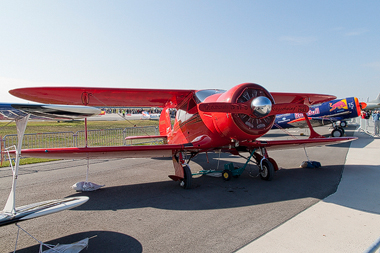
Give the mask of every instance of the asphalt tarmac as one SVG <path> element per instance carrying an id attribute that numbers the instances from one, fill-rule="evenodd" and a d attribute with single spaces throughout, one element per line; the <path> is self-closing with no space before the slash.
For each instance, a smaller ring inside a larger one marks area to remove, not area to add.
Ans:
<path id="1" fill-rule="evenodd" d="M 99 184 L 105 184 L 104 188 L 94 192 L 77 193 L 69 187 L 77 182 L 85 180 L 86 160 L 69 160 L 22 166 L 17 184 L 16 206 L 52 199 L 57 199 L 73 196 L 89 196 L 91 200 L 77 208 L 19 223 L 20 226 L 40 241 L 51 244 L 62 244 L 75 242 L 90 236 L 89 248 L 82 252 L 233 252 L 283 223 L 319 201 L 335 192 L 340 182 L 344 164 L 350 143 L 306 149 L 310 160 L 320 161 L 323 167 L 316 169 L 298 168 L 302 161 L 307 160 L 304 149 L 296 149 L 270 152 L 269 155 L 276 160 L 281 170 L 276 172 L 273 181 L 264 181 L 257 177 L 258 169 L 255 165 L 250 166 L 240 177 L 225 181 L 220 178 L 205 176 L 194 176 L 192 189 L 186 190 L 179 187 L 177 183 L 170 180 L 167 176 L 173 173 L 172 161 L 163 159 L 135 159 L 91 160 L 89 181 Z M 225 154 L 212 154 L 198 156 L 189 164 L 193 173 L 203 169 L 223 169 L 224 163 L 233 162 L 235 166 L 242 166 L 245 159 Z M 4 252 L 13 252 L 18 228 L 14 225 L 0 227 L 0 249 Z M 0 206 L 5 204 L 11 185 L 11 173 L 9 168 L 0 168 Z M 16 252 L 38 252 L 39 245 L 36 241 L 21 231 Z M 268 137 L 284 138 L 283 133 L 278 130 L 269 133 Z M 324 134 L 329 133 L 327 127 L 316 128 L 317 132 Z M 355 126 L 349 126 L 346 131 L 348 136 L 352 135 Z M 292 132 L 298 136 L 300 132 Z"/>

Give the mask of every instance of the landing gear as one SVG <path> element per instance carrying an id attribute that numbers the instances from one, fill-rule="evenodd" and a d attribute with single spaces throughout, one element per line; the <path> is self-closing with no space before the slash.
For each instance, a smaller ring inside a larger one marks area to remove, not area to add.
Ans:
<path id="1" fill-rule="evenodd" d="M 256 153 L 255 150 L 250 151 L 251 155 L 247 158 L 240 156 L 247 160 L 243 167 L 239 168 L 233 166 L 233 163 L 229 163 L 224 165 L 224 169 L 222 172 L 222 177 L 225 181 L 229 181 L 233 177 L 237 178 L 242 174 L 249 162 L 253 159 L 259 168 L 259 174 L 262 179 L 268 181 L 273 180 L 274 174 L 278 169 L 277 163 L 272 158 L 268 157 L 268 155 L 265 148 L 261 148 L 261 152 L 263 155 Z M 206 174 L 210 172 L 205 170 L 202 174 Z"/>
<path id="2" fill-rule="evenodd" d="M 174 153 L 172 158 L 175 171 L 175 175 L 169 175 L 169 179 L 170 178 L 175 181 L 179 181 L 179 185 L 184 189 L 190 189 L 192 184 L 192 174 L 189 165 L 184 161 L 182 153 L 176 153 L 175 155 Z"/>
<path id="3" fill-rule="evenodd" d="M 184 178 L 180 180 L 180 186 L 185 189 L 189 189 L 191 188 L 192 180 L 192 174 L 189 166 L 187 164 L 183 166 Z"/>
<path id="4" fill-rule="evenodd" d="M 332 125 L 334 129 L 332 130 L 331 135 L 333 137 L 342 137 L 344 134 L 345 133 L 344 128 L 345 127 L 347 126 L 347 122 L 345 121 L 341 121 L 338 123 L 339 122 L 334 122 Z"/>
<path id="5" fill-rule="evenodd" d="M 275 172 L 273 164 L 267 159 L 263 159 L 261 162 L 259 172 L 260 172 L 260 176 L 263 180 L 270 181 L 273 179 L 274 173 Z"/>
<path id="6" fill-rule="evenodd" d="M 334 137 L 341 137 L 344 135 L 344 131 L 343 128 L 337 127 L 331 132 L 331 136 Z"/>

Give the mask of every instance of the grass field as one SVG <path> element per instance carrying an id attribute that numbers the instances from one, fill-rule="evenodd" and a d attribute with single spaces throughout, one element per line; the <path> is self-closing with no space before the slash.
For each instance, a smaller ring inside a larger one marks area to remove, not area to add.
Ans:
<path id="1" fill-rule="evenodd" d="M 59 122 L 55 121 L 29 121 L 25 133 L 35 133 L 58 132 L 63 132 L 70 131 L 75 132 L 84 130 L 84 125 L 85 125 L 83 120 L 79 120 L 77 121 L 63 121 Z M 119 121 L 88 121 L 88 130 L 102 129 L 106 129 L 123 128 L 136 126 L 140 127 L 147 126 L 158 126 L 158 121 L 152 120 L 123 120 Z M 0 136 L 11 134 L 17 134 L 15 122 L 4 121 L 0 121 Z"/>
<path id="2" fill-rule="evenodd" d="M 61 132 L 72 132 L 83 131 L 85 127 L 84 120 L 78 121 L 61 121 L 60 122 L 54 121 L 29 121 L 25 133 L 38 133 Z M 121 128 L 150 126 L 158 126 L 158 121 L 150 120 L 126 120 L 122 121 L 88 121 L 87 126 L 89 130 L 110 129 Z M 5 135 L 17 134 L 16 126 L 15 122 L 4 121 L 0 121 L 0 136 L 1 140 Z M 52 161 L 51 159 L 29 158 L 24 158 L 20 160 L 20 165 L 44 162 Z M 0 165 L 0 167 L 4 167 L 9 166 L 9 162 L 5 161 Z"/>

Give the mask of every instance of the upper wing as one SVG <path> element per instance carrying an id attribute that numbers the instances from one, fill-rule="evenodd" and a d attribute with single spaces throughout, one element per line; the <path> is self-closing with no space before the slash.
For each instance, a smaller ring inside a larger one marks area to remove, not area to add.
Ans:
<path id="1" fill-rule="evenodd" d="M 319 94 L 299 93 L 287 93 L 275 92 L 271 92 L 271 94 L 275 101 L 275 103 L 295 103 L 308 105 L 308 106 L 317 104 L 329 101 L 337 98 L 336 97 L 336 96 L 331 95 Z"/>
<path id="2" fill-rule="evenodd" d="M 20 98 L 41 103 L 58 104 L 86 105 L 95 106 L 140 106 L 163 107 L 171 101 L 174 105 L 179 104 L 187 95 L 196 91 L 194 90 L 179 90 L 157 89 L 144 89 L 122 88 L 72 87 L 31 87 L 29 88 L 21 88 L 10 90 L 9 93 Z M 321 103 L 335 99 L 336 97 L 331 95 L 300 93 L 287 93 L 273 92 L 271 93 L 276 103 L 296 103 L 310 105 Z"/>
<path id="3" fill-rule="evenodd" d="M 22 88 L 10 90 L 9 93 L 20 98 L 41 103 L 56 104 L 86 105 L 93 106 L 134 106 L 163 107 L 170 103 L 174 106 L 178 104 L 187 96 L 196 90 L 177 90 L 155 89 L 113 88 L 81 87 L 31 87 L 29 88 Z"/>
<path id="4" fill-rule="evenodd" d="M 39 118 L 46 119 L 52 119 L 50 118 L 59 119 L 74 119 L 88 117 L 100 114 L 101 110 L 97 108 L 86 106 L 80 106 L 58 105 L 36 104 L 0 104 L 0 119 L 15 119 L 26 116 L 27 114 L 31 114 Z"/>

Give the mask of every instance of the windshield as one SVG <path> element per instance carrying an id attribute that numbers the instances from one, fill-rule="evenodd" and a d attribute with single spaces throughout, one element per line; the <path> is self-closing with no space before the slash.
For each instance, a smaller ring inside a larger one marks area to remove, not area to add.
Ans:
<path id="1" fill-rule="evenodd" d="M 225 90 L 215 89 L 208 89 L 206 90 L 201 90 L 195 93 L 196 104 L 197 103 L 198 104 L 202 102 L 208 97 L 215 94 L 227 92 Z"/>

